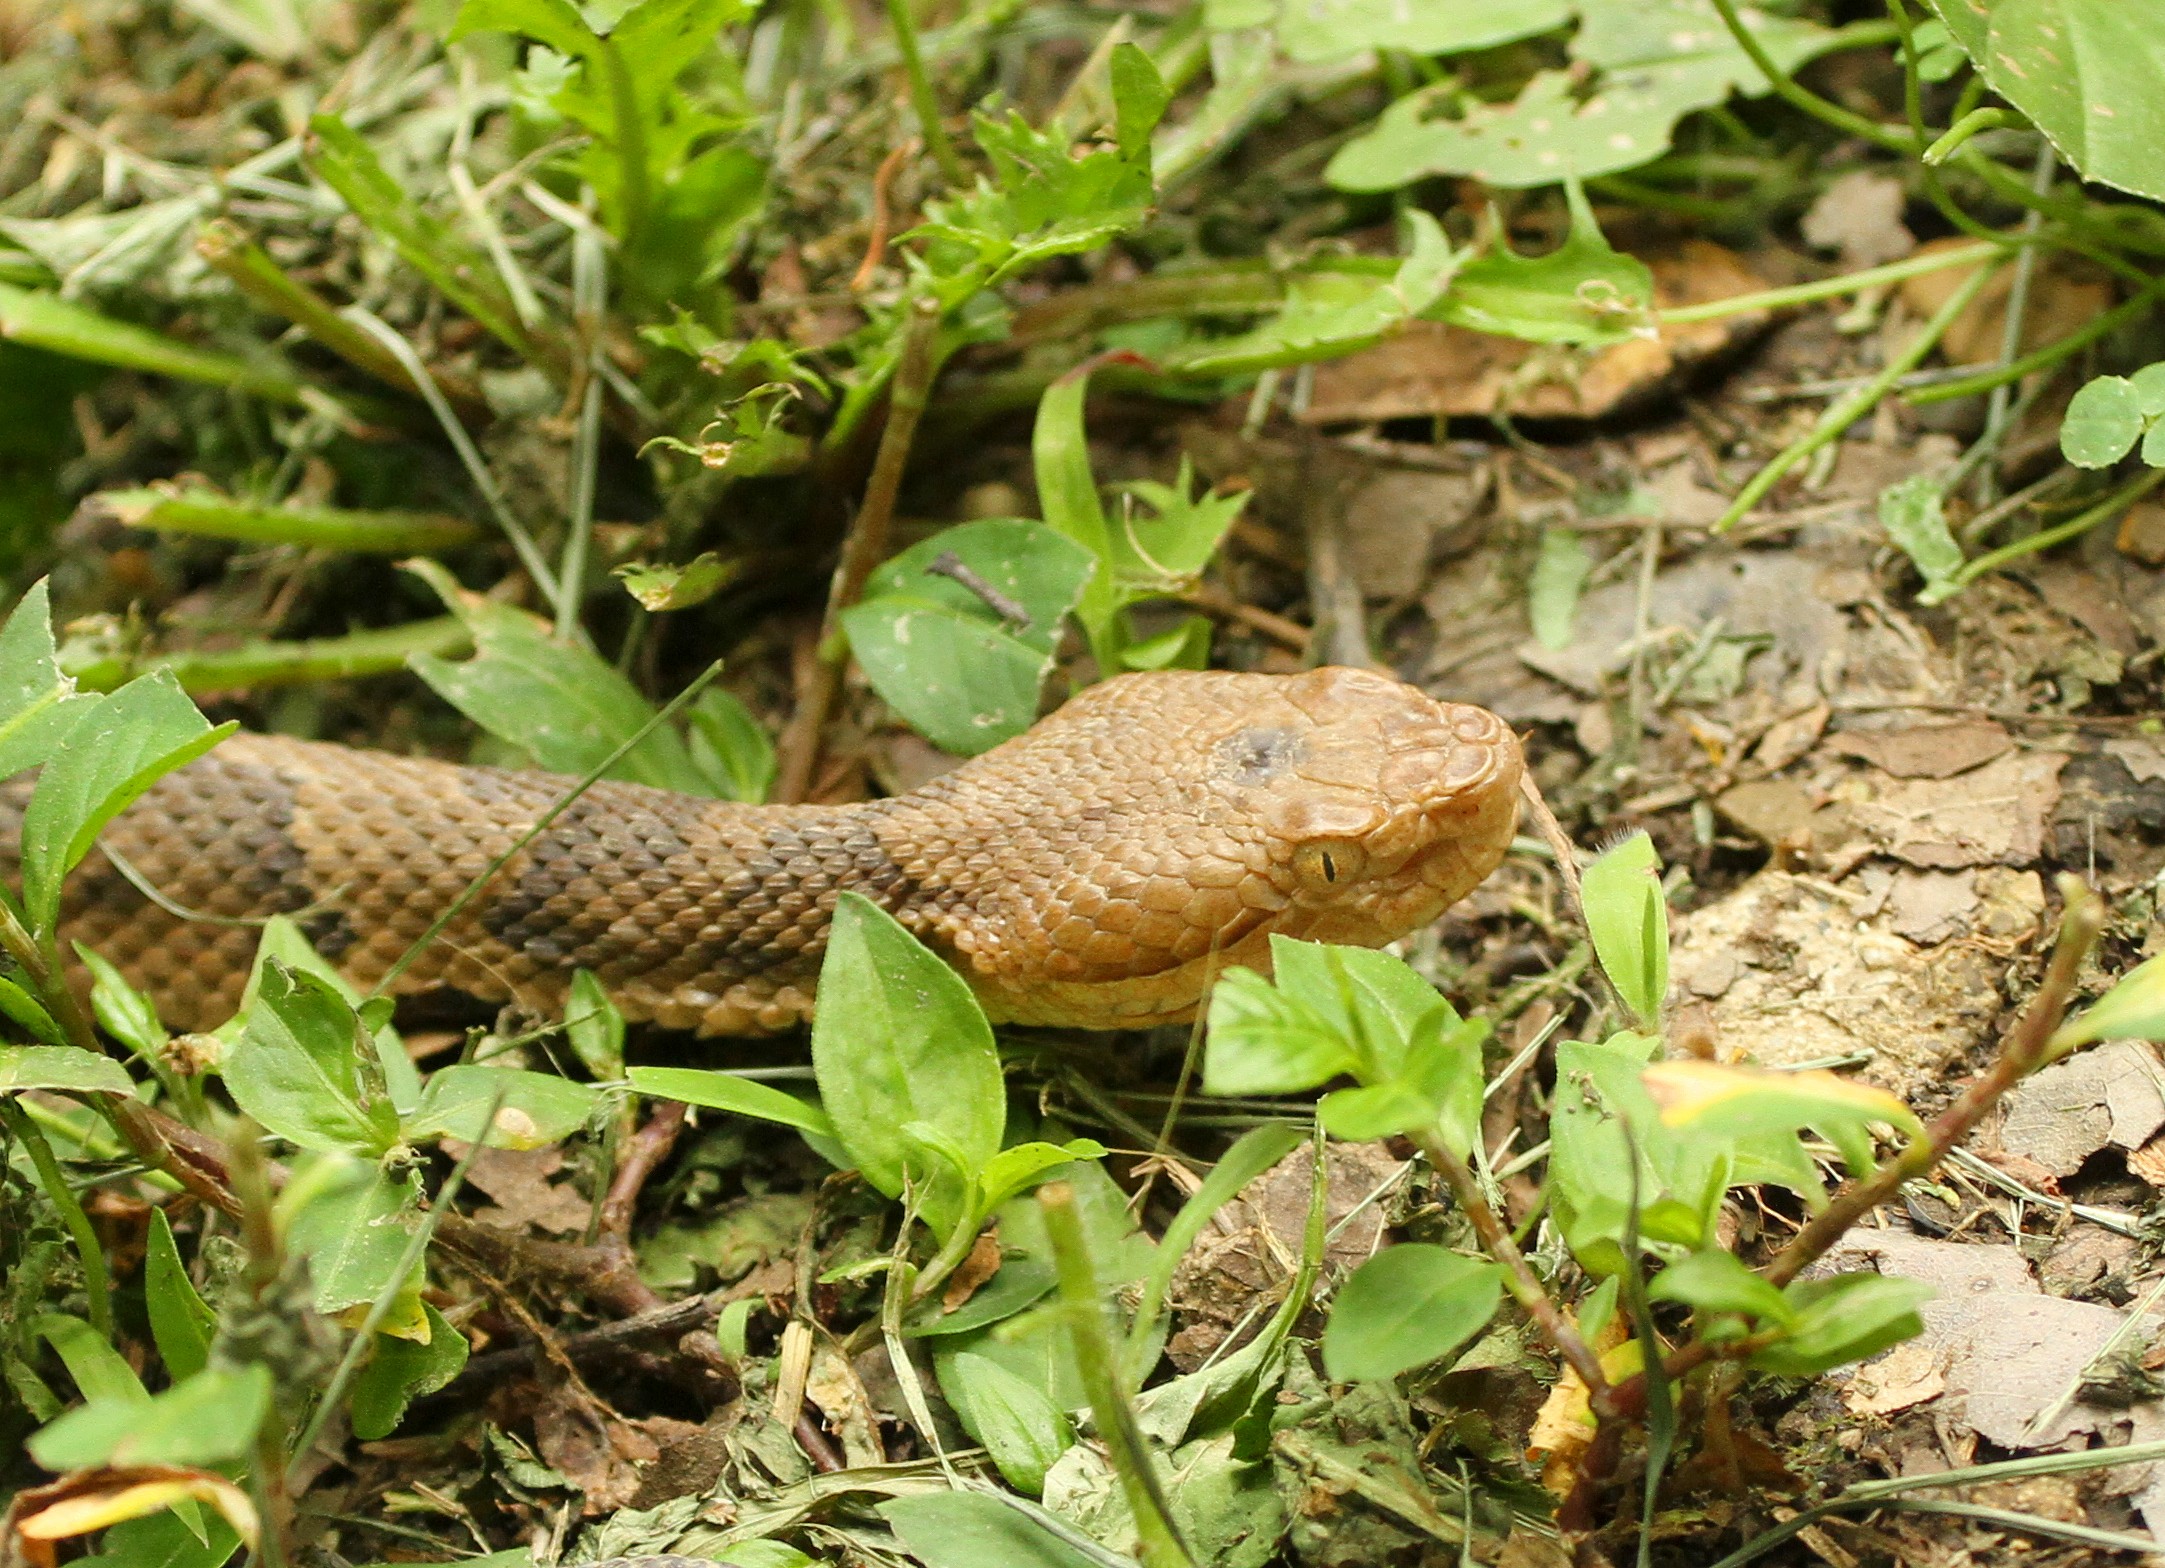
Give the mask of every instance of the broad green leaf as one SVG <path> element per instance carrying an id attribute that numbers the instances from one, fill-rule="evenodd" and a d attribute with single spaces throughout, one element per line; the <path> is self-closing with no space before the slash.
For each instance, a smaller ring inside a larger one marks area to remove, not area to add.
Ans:
<path id="1" fill-rule="evenodd" d="M 1416 207 L 1405 214 L 1411 244 L 1395 272 L 1386 279 L 1361 271 L 1317 270 L 1296 275 L 1287 281 L 1283 304 L 1274 316 L 1239 336 L 1206 343 L 1170 360 L 1170 366 L 1190 375 L 1231 376 L 1341 356 L 1380 341 L 1447 299 L 1456 273 L 1470 261 L 1470 251 L 1454 251 L 1435 218 Z"/>
<path id="2" fill-rule="evenodd" d="M 984 1208 L 992 1209 L 1034 1186 L 1055 1169 L 1075 1160 L 1103 1159 L 1109 1151 L 1095 1140 L 1078 1138 L 1063 1145 L 1040 1141 L 1025 1142 L 1001 1150 L 985 1163 L 978 1177 Z"/>
<path id="3" fill-rule="evenodd" d="M 388 1436 L 398 1425 L 412 1399 L 445 1387 L 464 1367 L 470 1353 L 467 1339 L 434 1308 L 422 1303 L 429 1331 L 426 1342 L 378 1333 L 370 1359 L 352 1386 L 350 1417 L 355 1437 L 368 1441 Z"/>
<path id="4" fill-rule="evenodd" d="M 1425 1019 L 1406 1061 L 1392 1073 L 1362 1087 L 1334 1091 L 1319 1102 L 1317 1115 L 1330 1135 L 1348 1141 L 1366 1141 L 1431 1129 L 1459 1157 L 1468 1156 L 1478 1135 L 1483 1088 L 1482 1049 L 1491 1029 L 1486 1019 L 1452 1022 L 1441 1007 Z"/>
<path id="5" fill-rule="evenodd" d="M 147 1062 L 157 1063 L 169 1037 L 152 1000 L 129 984 L 114 965 L 81 943 L 74 944 L 77 953 L 93 977 L 92 1010 L 100 1026 Z"/>
<path id="6" fill-rule="evenodd" d="M 2165 415 L 2165 361 L 2156 361 L 2136 371 L 2128 378 L 2136 394 L 2138 405 L 2144 418 L 2153 420 Z"/>
<path id="7" fill-rule="evenodd" d="M 642 1066 L 629 1069 L 628 1077 L 633 1089 L 644 1095 L 672 1100 L 790 1126 L 829 1139 L 838 1137 L 833 1122 L 819 1106 L 761 1082 L 721 1071 Z"/>
<path id="8" fill-rule="evenodd" d="M 936 1367 L 940 1390 L 971 1437 L 983 1445 L 1009 1484 L 1029 1496 L 1042 1496 L 1046 1472 L 1076 1437 L 1068 1417 L 1038 1388 L 987 1357 L 964 1352 L 937 1356 Z"/>
<path id="9" fill-rule="evenodd" d="M 1572 529 L 1553 525 L 1544 529 L 1528 589 L 1528 617 L 1537 642 L 1552 651 L 1569 644 L 1580 595 L 1593 563 L 1581 533 Z"/>
<path id="10" fill-rule="evenodd" d="M 130 1094 L 134 1085 L 119 1062 L 71 1045 L 21 1047 L 0 1045 L 0 1095 L 35 1089 L 80 1093 Z"/>
<path id="11" fill-rule="evenodd" d="M 1336 59 L 1365 50 L 1393 50 L 1422 55 L 1446 55 L 1485 49 L 1555 30 L 1571 18 L 1574 8 L 1567 0 L 1518 0 L 1503 6 L 1491 0 L 1427 0 L 1411 5 L 1389 0 L 1284 0 L 1277 24 L 1278 41 L 1292 59 L 1307 62 Z"/>
<path id="12" fill-rule="evenodd" d="M 2146 422 L 2141 398 L 2131 380 L 2114 374 L 2096 377 L 2079 388 L 2067 406 L 2060 432 L 2060 445 L 2064 457 L 2075 466 L 2088 469 L 2107 469 L 2126 456 L 2143 436 Z"/>
<path id="13" fill-rule="evenodd" d="M 2089 180 L 2156 199 L 2165 199 L 2165 33 L 2152 6 L 2127 0 L 1929 0 L 1991 88 L 2036 123 L 2063 156 Z"/>
<path id="14" fill-rule="evenodd" d="M 1668 986 L 1668 930 L 1658 857 L 1649 836 L 1642 830 L 1608 850 L 1586 869 L 1581 882 L 1586 921 L 1602 968 L 1639 1020 L 1649 1027 L 1658 1025 Z"/>
<path id="15" fill-rule="evenodd" d="M 1794 1315 L 1787 1338 L 1752 1355 L 1748 1364 L 1758 1370 L 1789 1377 L 1810 1377 L 1867 1356 L 1921 1333 L 1924 1327 L 1916 1308 L 1937 1292 L 1922 1282 L 1864 1271 L 1823 1279 L 1794 1282 L 1782 1292 Z"/>
<path id="16" fill-rule="evenodd" d="M 303 931 L 287 916 L 275 915 L 264 923 L 238 1014 L 215 1032 L 229 1050 L 241 1035 L 260 995 L 265 971 L 274 960 L 296 973 L 314 976 L 359 1014 L 365 1002 L 360 993 L 331 962 L 316 951 Z M 421 1079 L 398 1033 L 387 1018 L 377 1020 L 373 1032 L 375 1059 L 394 1107 L 402 1115 L 411 1111 L 421 1097 Z"/>
<path id="17" fill-rule="evenodd" d="M 243 1368 L 207 1368 L 146 1401 L 100 1397 L 61 1416 L 30 1437 L 28 1448 L 41 1465 L 57 1472 L 99 1466 L 204 1466 L 224 1464 L 249 1456 L 271 1399 L 270 1369 L 253 1363 Z"/>
<path id="18" fill-rule="evenodd" d="M 87 1402 L 142 1405 L 150 1398 L 136 1372 L 109 1342 L 85 1321 L 60 1314 L 45 1314 L 35 1319 L 31 1327 L 50 1344 Z"/>
<path id="19" fill-rule="evenodd" d="M 76 692 L 74 682 L 59 670 L 51 631 L 47 581 L 41 578 L 24 594 L 0 631 L 0 780 L 44 763 L 85 709 L 100 699 Z"/>
<path id="20" fill-rule="evenodd" d="M 1571 224 L 1563 243 L 1540 257 L 1522 257 L 1510 250 L 1497 221 L 1493 248 L 1460 266 L 1439 300 L 1422 313 L 1475 331 L 1536 342 L 1600 346 L 1653 335 L 1653 277 L 1645 264 L 1612 248 L 1607 242 L 1576 178 L 1565 181 Z"/>
<path id="21" fill-rule="evenodd" d="M 2125 974 L 2102 998 L 2061 1026 L 2050 1041 L 2050 1055 L 2057 1056 L 2092 1041 L 2115 1038 L 2165 1040 L 2165 955 L 2146 960 Z"/>
<path id="22" fill-rule="evenodd" d="M 63 878 L 89 851 L 100 830 L 163 776 L 205 752 L 237 726 L 210 727 L 169 673 L 161 670 L 137 679 L 84 712 L 51 753 L 24 814 L 21 831 L 22 873 L 25 909 L 34 931 L 50 931 L 56 922 Z"/>
<path id="23" fill-rule="evenodd" d="M 1812 1128 L 1841 1148 L 1853 1174 L 1862 1175 L 1873 1166 L 1871 1126 L 1887 1124 L 1914 1138 L 1923 1136 L 1923 1125 L 1900 1099 L 1881 1089 L 1847 1080 L 1827 1071 L 1777 1072 L 1693 1058 L 1652 1063 L 1641 1076 L 1667 1127 L 1720 1134 L 1748 1144 Z"/>
<path id="24" fill-rule="evenodd" d="M 67 1032 L 54 1020 L 41 1002 L 13 980 L 0 975 L 0 1014 L 15 1023 L 42 1044 L 55 1047 L 67 1046 Z M 5 1060 L 6 1047 L 0 1045 L 0 1060 Z M 4 1078 L 5 1070 L 0 1068 L 0 1078 Z"/>
<path id="25" fill-rule="evenodd" d="M 247 1011 L 244 1030 L 227 1055 L 221 1074 L 238 1107 L 262 1126 L 296 1146 L 320 1152 L 344 1151 L 368 1157 L 382 1156 L 401 1139 L 397 1113 L 387 1095 L 372 1091 L 364 1082 L 361 1052 L 367 1049 L 372 1067 L 375 1054 L 353 1009 L 327 981 L 274 960 L 265 967 L 257 1000 Z"/>
<path id="26" fill-rule="evenodd" d="M 1052 1265 L 1033 1256 L 1011 1255 L 1006 1257 L 990 1280 L 952 1311 L 938 1310 L 942 1304 L 935 1300 L 922 1303 L 906 1321 L 905 1332 L 909 1337 L 942 1343 L 1012 1319 L 1048 1294 L 1057 1282 Z"/>
<path id="27" fill-rule="evenodd" d="M 1679 119 L 1725 101 L 1734 90 L 1758 97 L 1771 86 L 1737 45 L 1709 0 L 1580 0 L 1581 24 L 1568 49 L 1578 68 L 1542 70 L 1508 104 L 1472 104 L 1453 117 L 1449 111 L 1462 86 L 1452 79 L 1397 100 L 1372 129 L 1340 148 L 1326 170 L 1327 181 L 1343 190 L 1394 190 L 1435 174 L 1469 175 L 1496 188 L 1526 188 L 1611 173 L 1649 161 L 1666 150 Z M 1755 37 L 1780 67 L 1791 72 L 1840 42 L 1839 34 L 1812 23 L 1759 13 L 1751 25 Z"/>
<path id="28" fill-rule="evenodd" d="M 1501 1299 L 1501 1271 L 1495 1263 L 1469 1258 L 1439 1246 L 1404 1242 L 1370 1258 L 1346 1281 L 1333 1303 L 1323 1343 L 1325 1369 L 1334 1381 L 1381 1379 L 1439 1360 L 1470 1340 L 1492 1320 Z"/>
<path id="29" fill-rule="evenodd" d="M 973 1491 L 943 1491 L 898 1498 L 879 1505 L 878 1510 L 908 1552 L 927 1568 L 1105 1568 L 1101 1558 L 1068 1543 L 1032 1518 L 988 1493 Z"/>
<path id="30" fill-rule="evenodd" d="M 541 770 L 581 776 L 593 770 L 651 719 L 654 709 L 624 675 L 585 647 L 557 641 L 535 618 L 509 607 L 461 596 L 447 579 L 447 603 L 469 626 L 476 650 L 471 658 L 457 663 L 430 654 L 414 654 L 409 664 L 437 693 L 478 725 L 528 754 Z M 715 784 L 694 766 L 680 734 L 665 727 L 655 729 L 611 769 L 610 777 L 693 794 L 712 795 Z"/>
<path id="31" fill-rule="evenodd" d="M 871 1185 L 892 1197 L 902 1194 L 913 1149 L 902 1129 L 918 1121 L 940 1130 L 961 1150 L 965 1175 L 976 1176 L 999 1151 L 1006 1112 L 1004 1082 L 990 1027 L 966 983 L 882 908 L 855 893 L 843 893 L 835 909 L 818 988 L 812 1038 L 813 1062 L 823 1104 L 845 1149 Z M 959 1211 L 931 1212 L 925 1217 L 943 1236 L 963 1219 Z"/>
<path id="32" fill-rule="evenodd" d="M 602 1081 L 616 1080 L 624 1075 L 623 1049 L 626 1025 L 623 1015 L 608 996 L 605 988 L 592 972 L 581 967 L 575 971 L 564 1011 L 566 1037 L 575 1054 L 591 1076 Z"/>
<path id="33" fill-rule="evenodd" d="M 712 792 L 723 798 L 753 804 L 765 802 L 778 768 L 773 741 L 762 724 L 735 694 L 711 686 L 694 700 L 687 715 L 687 742 L 693 762 L 712 782 Z"/>
<path id="34" fill-rule="evenodd" d="M 1130 41 L 1116 45 L 1109 62 L 1109 74 L 1115 113 L 1115 143 L 1121 155 L 1132 163 L 1148 168 L 1152 135 L 1173 96 L 1148 52 Z"/>
<path id="35" fill-rule="evenodd" d="M 1641 1207 L 1641 1234 L 1652 1233 L 1646 1219 L 1666 1196 L 1679 1200 L 1680 1208 L 1663 1237 L 1693 1248 L 1700 1245 L 1731 1177 L 1732 1161 L 1724 1140 L 1712 1137 L 1684 1138 L 1666 1129 L 1640 1075 L 1660 1045 L 1654 1038 L 1625 1033 L 1599 1043 L 1570 1041 L 1558 1045 L 1556 1094 L 1551 1117 L 1552 1146 L 1548 1191 L 1567 1242 L 1589 1271 L 1616 1274 L 1625 1264 L 1620 1241 L 1628 1230 L 1634 1189 Z"/>
<path id="36" fill-rule="evenodd" d="M 1650 1282 L 1647 1292 L 1652 1299 L 1681 1302 L 1701 1312 L 1740 1312 L 1784 1327 L 1794 1323 L 1797 1314 L 1779 1289 L 1741 1263 L 1734 1255 L 1716 1248 L 1696 1252 L 1665 1269 Z"/>
<path id="37" fill-rule="evenodd" d="M 317 1311 L 330 1315 L 368 1305 L 395 1283 L 398 1293 L 382 1331 L 416 1337 L 426 1321 L 419 1298 L 420 1266 L 403 1281 L 397 1279 L 399 1264 L 422 1221 L 418 1178 L 396 1179 L 373 1167 L 358 1166 L 345 1173 L 345 1179 L 313 1196 L 288 1222 L 288 1245 L 309 1259 Z"/>
<path id="38" fill-rule="evenodd" d="M 602 1099 L 598 1089 L 553 1074 L 475 1064 L 459 1064 L 440 1069 L 426 1080 L 419 1105 L 405 1123 L 402 1136 L 416 1141 L 444 1137 L 505 1149 L 528 1150 L 553 1144 L 584 1126 Z"/>
<path id="39" fill-rule="evenodd" d="M 1396 956 L 1374 950 L 1310 942 L 1274 935 L 1270 943 L 1277 988 L 1327 1018 L 1356 1048 L 1363 1078 L 1372 1081 L 1397 1072 L 1405 1063 L 1424 1023 L 1440 1012 L 1445 1026 L 1457 1024 L 1457 1014 L 1432 986 Z"/>
<path id="40" fill-rule="evenodd" d="M 1940 485 L 1934 476 L 1920 472 L 1886 487 L 1878 498 L 1878 518 L 1892 542 L 1909 557 L 1925 581 L 1919 601 L 1936 604 L 1955 591 L 1966 558 L 1946 524 Z"/>
<path id="41" fill-rule="evenodd" d="M 144 1287 L 147 1314 L 153 1337 L 170 1378 L 176 1381 L 192 1377 L 206 1366 L 216 1326 L 216 1315 L 205 1303 L 188 1276 L 163 1208 L 152 1208 L 145 1258 Z"/>
<path id="42" fill-rule="evenodd" d="M 1209 1006 L 1204 1073 L 1204 1092 L 1215 1095 L 1256 1095 L 1297 1093 L 1354 1070 L 1359 1065 L 1351 1040 L 1327 1015 L 1291 996 L 1251 970 L 1233 969 L 1224 974 L 1213 989 Z"/>

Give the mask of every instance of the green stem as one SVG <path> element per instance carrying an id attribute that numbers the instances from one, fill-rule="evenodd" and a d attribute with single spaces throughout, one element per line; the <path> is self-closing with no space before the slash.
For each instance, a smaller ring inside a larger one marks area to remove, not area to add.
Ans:
<path id="1" fill-rule="evenodd" d="M 72 1190 L 44 1133 L 11 1098 L 0 1098 L 0 1120 L 27 1151 L 41 1184 L 68 1231 L 82 1267 L 91 1325 L 110 1344 L 114 1331 L 110 1283 L 98 1237 L 88 1217 Z"/>
<path id="2" fill-rule="evenodd" d="M 1985 130 L 1995 128 L 2028 128 L 2030 122 L 2014 111 L 1993 107 L 1979 107 L 1964 115 L 1922 153 L 1920 161 L 1929 166 L 1937 167 L 1973 136 Z"/>
<path id="3" fill-rule="evenodd" d="M 613 35 L 600 39 L 610 93 L 616 155 L 619 168 L 621 238 L 628 248 L 645 225 L 650 202 L 645 124 L 631 72 Z"/>
<path id="4" fill-rule="evenodd" d="M 263 505 L 233 499 L 206 488 L 134 489 L 100 492 L 94 499 L 98 507 L 129 527 L 247 542 L 385 555 L 431 554 L 469 544 L 480 536 L 480 528 L 463 518 L 437 514 Z"/>
<path id="5" fill-rule="evenodd" d="M 942 122 L 939 104 L 922 56 L 916 20 L 910 0 L 887 0 L 887 11 L 909 85 L 912 104 L 928 149 L 950 189 L 963 187 L 967 176 Z"/>
<path id="6" fill-rule="evenodd" d="M 1736 42 L 1767 79 L 1774 92 L 1795 107 L 1846 134 L 1861 137 L 1894 152 L 1912 156 L 1917 150 L 1906 132 L 1894 130 L 1847 109 L 1802 87 L 1777 63 L 1741 21 L 1733 0 L 1712 0 Z M 1891 23 L 1883 25 L 1875 41 L 1885 41 L 1895 36 Z"/>
<path id="7" fill-rule="evenodd" d="M 1916 407 L 1976 395 L 2058 364 L 2100 338 L 2155 308 L 2165 290 L 2163 282 L 2108 312 L 2095 317 L 2074 332 L 2017 359 L 1959 378 L 1940 382 L 1905 393 L 1905 401 Z"/>
<path id="8" fill-rule="evenodd" d="M 1979 266 L 1965 278 L 1910 342 L 1867 382 L 1825 409 L 1811 432 L 1774 457 L 1749 480 L 1712 528 L 1714 534 L 1725 532 L 1752 509 L 1786 473 L 1837 438 L 1890 392 L 1895 382 L 1918 365 L 2000 269 L 1996 266 Z"/>
<path id="9" fill-rule="evenodd" d="M 1098 1434 L 1131 1508 L 1143 1568 L 1194 1568 L 1194 1560 L 1179 1538 L 1157 1473 L 1118 1379 L 1116 1356 L 1106 1321 L 1106 1308 L 1071 1185 L 1057 1181 L 1041 1188 L 1038 1194 L 1077 1367 L 1090 1400 Z"/>
<path id="10" fill-rule="evenodd" d="M 1932 603 L 1941 600 L 1981 577 L 2025 556 L 2039 553 L 2087 532 L 2114 517 L 2165 480 L 2165 469 L 2149 469 L 2069 520 L 2010 543 L 1967 562 L 1947 582 L 1944 592 L 1933 594 Z"/>
<path id="11" fill-rule="evenodd" d="M 1665 326 L 1717 319 L 1750 311 L 1782 309 L 1859 292 L 1953 267 L 1976 264 L 1992 259 L 2022 239 L 2011 234 L 2003 239 L 1918 255 L 1900 261 L 1819 280 L 1656 311 L 1656 321 Z"/>
<path id="12" fill-rule="evenodd" d="M 85 690 L 110 692 L 145 667 L 165 668 L 190 695 L 249 687 L 284 686 L 391 673 L 406 669 L 409 656 L 418 652 L 452 657 L 471 648 L 471 633 L 456 617 L 442 617 L 328 639 L 259 642 L 224 651 L 178 653 L 139 660 L 123 656 L 78 660 L 63 655 L 63 668 Z"/>

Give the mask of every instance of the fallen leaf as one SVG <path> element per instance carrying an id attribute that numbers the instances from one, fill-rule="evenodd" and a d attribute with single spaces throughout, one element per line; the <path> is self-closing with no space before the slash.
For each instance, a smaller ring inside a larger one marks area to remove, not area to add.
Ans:
<path id="1" fill-rule="evenodd" d="M 2120 1041 L 2077 1052 L 2022 1081 L 2009 1092 L 1997 1141 L 2059 1177 L 2071 1175 L 2093 1154 L 2109 1146 L 2132 1151 L 2142 1147 L 2165 1126 L 2165 1066 L 2147 1042 Z"/>
<path id="2" fill-rule="evenodd" d="M 2036 862 L 2042 852 L 2045 827 L 2060 797 L 2059 775 L 2069 757 L 2055 751 L 2008 752 L 1955 778 L 1902 780 L 1874 770 L 1837 791 L 1866 838 L 1886 853 L 1916 866 L 1943 869 L 1988 865 L 2027 866 Z"/>
<path id="3" fill-rule="evenodd" d="M 1949 722 L 1922 724 L 1894 730 L 1844 731 L 1829 739 L 1829 750 L 1870 762 L 1895 778 L 1950 778 L 1994 759 L 2012 748 L 2012 736 L 1998 723 L 1983 719 L 1966 719 Z"/>
<path id="4" fill-rule="evenodd" d="M 1869 268 L 1904 257 L 1916 249 L 1918 241 L 1901 219 L 1909 197 L 1903 180 L 1871 170 L 1856 170 L 1834 179 L 1816 198 L 1800 222 L 1800 233 L 1814 247 L 1836 250 L 1844 270 Z"/>
<path id="5" fill-rule="evenodd" d="M 2113 307 L 2114 291 L 2108 283 L 2074 276 L 2062 261 L 2047 259 L 2034 271 L 2022 319 L 2021 349 L 2026 352 L 2065 337 Z M 1941 352 L 1949 364 L 1980 364 L 2000 358 L 2008 300 L 2014 285 L 2015 268 L 2003 267 L 1959 316 L 1942 339 Z M 1904 305 L 1919 319 L 1931 316 L 1972 274 L 1974 267 L 1945 267 L 1904 281 L 1899 290 Z M 1917 256 L 1975 244 L 1969 237 L 1951 236 L 1918 246 Z"/>

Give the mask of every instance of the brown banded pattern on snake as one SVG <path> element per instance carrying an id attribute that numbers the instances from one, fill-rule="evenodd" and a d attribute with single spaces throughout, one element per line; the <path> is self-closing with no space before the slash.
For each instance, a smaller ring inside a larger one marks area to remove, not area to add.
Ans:
<path id="1" fill-rule="evenodd" d="M 875 899 L 960 970 L 995 1020 L 1085 1028 L 1141 1026 L 1190 1018 L 1211 974 L 1231 964 L 1267 969 L 1269 934 L 1375 946 L 1422 926 L 1481 881 L 1503 856 L 1516 826 L 1520 749 L 1500 719 L 1363 670 L 1326 668 L 1295 676 L 1181 672 L 1125 675 L 1086 690 L 1029 731 L 908 794 L 847 806 L 745 806 L 608 781 L 589 789 L 509 862 L 398 981 L 400 993 L 444 989 L 554 1013 L 577 967 L 593 970 L 630 1018 L 717 1036 L 779 1031 L 809 1017 L 831 911 L 843 889 Z M 237 735 L 155 787 L 108 828 L 102 842 L 161 897 L 151 901 L 101 853 L 75 873 L 64 907 L 64 935 L 102 952 L 180 1028 L 213 1027 L 237 1008 L 263 916 L 294 914 L 320 950 L 362 987 L 375 983 L 454 899 L 568 790 L 570 780 L 259 735 Z M 23 783 L 0 790 L 0 872 L 12 878 Z"/>

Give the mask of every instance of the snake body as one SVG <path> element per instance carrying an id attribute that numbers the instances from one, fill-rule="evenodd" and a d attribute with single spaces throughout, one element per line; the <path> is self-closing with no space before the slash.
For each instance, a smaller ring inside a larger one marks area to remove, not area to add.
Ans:
<path id="1" fill-rule="evenodd" d="M 1422 926 L 1481 881 L 1503 856 L 1516 826 L 1519 746 L 1500 719 L 1365 671 L 1329 667 L 1295 676 L 1181 672 L 1124 675 L 1084 691 L 1029 731 L 907 794 L 848 806 L 746 806 L 609 781 L 590 788 L 514 855 L 396 982 L 399 993 L 447 989 L 553 1014 L 579 967 L 593 971 L 629 1018 L 716 1036 L 776 1032 L 809 1018 L 831 912 L 844 889 L 877 901 L 964 974 L 994 1020 L 1083 1028 L 1141 1026 L 1190 1018 L 1213 973 L 1232 964 L 1268 969 L 1270 934 L 1375 946 Z M 112 823 L 67 890 L 63 934 L 102 953 L 180 1029 L 212 1028 L 238 1008 L 264 916 L 287 913 L 357 985 L 370 986 L 571 787 L 565 779 L 244 733 L 160 782 Z M 12 872 L 24 784 L 0 792 L 0 872 Z"/>

